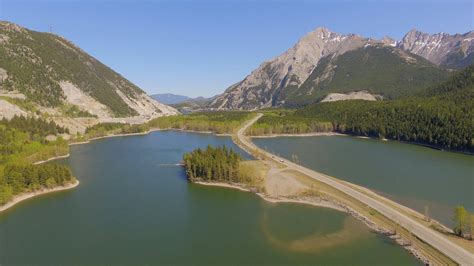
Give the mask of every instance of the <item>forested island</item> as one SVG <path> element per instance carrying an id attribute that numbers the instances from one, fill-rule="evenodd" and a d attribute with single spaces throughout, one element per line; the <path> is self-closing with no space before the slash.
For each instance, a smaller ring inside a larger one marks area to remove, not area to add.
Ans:
<path id="1" fill-rule="evenodd" d="M 225 146 L 216 147 L 209 146 L 205 149 L 199 148 L 183 155 L 183 162 L 187 177 L 192 182 L 205 182 L 210 183 L 214 182 L 225 183 L 236 183 L 252 187 L 258 190 L 262 188 L 263 178 L 259 176 L 258 172 L 262 169 L 255 169 L 255 163 L 258 161 L 244 161 L 240 155 L 232 149 Z"/>
<path id="2" fill-rule="evenodd" d="M 455 75 L 448 81 L 429 89 L 418 96 L 390 101 L 381 101 L 371 102 L 358 100 L 331 102 L 314 104 L 304 108 L 295 110 L 271 110 L 252 127 L 249 132 L 252 135 L 279 134 L 295 134 L 334 131 L 351 135 L 381 138 L 413 142 L 446 149 L 473 152 L 473 136 L 474 76 L 474 66 L 470 66 Z"/>
<path id="3" fill-rule="evenodd" d="M 215 148 L 209 145 L 205 150 L 197 149 L 189 153 L 184 154 L 183 160 L 187 175 L 190 181 L 225 181 L 238 182 L 240 178 L 239 167 L 242 160 L 240 155 L 231 149 L 229 149 L 225 146 Z"/>

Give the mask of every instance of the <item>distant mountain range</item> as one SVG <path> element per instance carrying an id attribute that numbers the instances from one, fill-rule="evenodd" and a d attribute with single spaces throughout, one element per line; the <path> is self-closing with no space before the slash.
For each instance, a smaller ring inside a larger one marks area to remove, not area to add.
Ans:
<path id="1" fill-rule="evenodd" d="M 127 117 L 137 117 L 150 118 L 163 115 L 177 113 L 175 109 L 160 103 L 148 96 L 144 91 L 67 40 L 57 35 L 29 30 L 10 22 L 0 21 L 0 95 L 12 103 L 20 104 L 19 100 L 12 100 L 13 95 L 22 99 L 21 108 L 30 106 L 30 110 L 23 111 L 46 113 L 50 116 L 86 116 L 95 117 L 102 120 Z"/>
<path id="2" fill-rule="evenodd" d="M 222 94 L 213 99 L 208 106 L 213 109 L 238 109 L 249 110 L 279 106 L 299 106 L 324 100 L 329 94 L 338 93 L 357 95 L 353 92 L 364 92 L 364 94 L 375 94 L 374 98 L 393 99 L 416 94 L 437 83 L 446 79 L 449 75 L 449 69 L 460 69 L 474 62 L 474 32 L 452 35 L 441 33 L 432 35 L 413 30 L 407 33 L 400 42 L 387 37 L 380 40 L 367 38 L 354 34 L 339 34 L 324 28 L 318 28 L 303 37 L 291 48 L 279 56 L 262 64 L 241 81 L 231 86 Z"/>
<path id="3" fill-rule="evenodd" d="M 181 103 L 192 98 L 182 95 L 178 95 L 170 93 L 163 93 L 161 94 L 155 94 L 151 95 L 152 98 L 165 104 L 176 104 Z"/>
<path id="4" fill-rule="evenodd" d="M 445 33 L 430 34 L 421 32 L 416 30 L 412 30 L 403 37 L 401 41 L 397 42 L 397 47 L 418 55 L 423 57 L 435 64 L 444 68 L 461 69 L 466 67 L 474 63 L 474 31 L 471 31 L 464 34 L 456 34 L 452 35 Z"/>
<path id="5" fill-rule="evenodd" d="M 388 37 L 378 40 L 367 38 L 354 34 L 339 34 L 324 28 L 318 28 L 304 36 L 291 48 L 279 56 L 262 64 L 241 81 L 231 86 L 222 94 L 209 98 L 190 98 L 186 96 L 170 94 L 158 94 L 151 97 L 138 87 L 67 40 L 57 35 L 28 30 L 13 23 L 0 21 L 0 118 L 26 114 L 44 114 L 49 117 L 95 118 L 102 122 L 126 121 L 119 118 L 133 118 L 132 122 L 136 123 L 158 116 L 178 113 L 176 109 L 161 103 L 171 104 L 180 110 L 251 110 L 269 107 L 297 107 L 316 102 L 355 99 L 375 100 L 392 99 L 419 94 L 428 88 L 446 79 L 454 69 L 460 69 L 474 63 L 474 32 L 453 35 L 441 33 L 431 35 L 414 30 L 407 33 L 399 42 Z M 74 127 L 86 120 L 72 123 Z"/>
<path id="6" fill-rule="evenodd" d="M 192 98 L 187 96 L 174 94 L 170 93 L 163 93 L 161 94 L 155 94 L 151 95 L 151 97 L 160 102 L 165 104 L 174 105 L 183 103 L 188 102 L 203 102 L 209 99 L 210 98 L 200 97 Z"/>

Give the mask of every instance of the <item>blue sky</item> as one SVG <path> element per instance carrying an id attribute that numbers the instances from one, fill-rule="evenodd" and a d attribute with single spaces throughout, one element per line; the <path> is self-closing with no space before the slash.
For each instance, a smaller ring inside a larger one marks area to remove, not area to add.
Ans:
<path id="1" fill-rule="evenodd" d="M 73 0 L 53 1 L 20 1 L 0 0 L 0 19 L 14 22 L 37 31 L 48 31 L 52 27 L 53 32 L 62 35 L 145 90 L 149 93 L 161 93 L 168 92 L 193 96 L 210 96 L 221 92 L 230 85 L 242 79 L 262 62 L 278 55 L 293 45 L 302 36 L 320 25 L 341 33 L 355 33 L 368 37 L 380 38 L 386 35 L 399 39 L 408 31 L 413 28 L 432 33 L 440 32 L 463 33 L 473 29 L 473 17 L 474 9 L 472 1 L 309 1 L 125 1 L 77 1 Z"/>

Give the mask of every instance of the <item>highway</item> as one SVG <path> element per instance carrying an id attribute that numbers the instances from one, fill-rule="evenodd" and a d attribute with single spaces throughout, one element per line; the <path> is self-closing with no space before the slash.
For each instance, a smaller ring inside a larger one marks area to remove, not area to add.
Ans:
<path id="1" fill-rule="evenodd" d="M 298 171 L 320 182 L 322 182 L 333 187 L 374 209 L 380 213 L 406 229 L 447 256 L 461 265 L 474 265 L 474 255 L 458 245 L 444 237 L 441 233 L 437 232 L 400 212 L 389 205 L 360 192 L 351 187 L 328 176 L 302 166 L 270 153 L 256 146 L 249 138 L 245 136 L 245 131 L 254 123 L 264 115 L 260 113 L 244 124 L 237 132 L 236 136 L 238 140 L 236 144 L 248 152 L 253 153 L 256 151 L 284 165 L 289 169 Z"/>

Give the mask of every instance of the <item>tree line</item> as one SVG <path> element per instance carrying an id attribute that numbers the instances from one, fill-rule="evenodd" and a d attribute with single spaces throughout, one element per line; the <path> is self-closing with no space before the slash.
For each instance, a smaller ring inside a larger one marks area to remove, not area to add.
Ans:
<path id="1" fill-rule="evenodd" d="M 41 118 L 23 117 L 15 117 L 10 120 L 4 119 L 0 120 L 0 165 L 12 162 L 33 162 L 39 160 L 43 160 L 49 157 L 67 154 L 68 150 L 67 142 L 60 137 L 53 141 L 47 141 L 46 136 L 51 135 L 55 135 L 68 132 L 67 130 L 59 126 L 53 122 L 48 122 Z"/>
<path id="2" fill-rule="evenodd" d="M 247 134 L 254 136 L 264 135 L 281 134 L 301 134 L 317 132 L 330 132 L 334 131 L 333 125 L 331 122 L 323 121 L 319 121 L 310 117 L 295 116 L 293 111 L 287 110 L 280 110 L 273 112 L 265 112 L 265 115 L 261 118 L 253 125 L 248 129 Z"/>
<path id="3" fill-rule="evenodd" d="M 158 117 L 146 123 L 134 125 L 121 123 L 101 123 L 87 128 L 84 137 L 85 139 L 109 135 L 110 134 L 119 134 L 142 133 L 156 128 L 163 129 L 172 129 L 187 130 L 205 132 L 211 132 L 219 134 L 231 133 L 235 130 L 246 120 L 250 117 L 250 112 L 232 111 L 218 111 L 214 112 L 203 112 L 181 115 Z"/>
<path id="4" fill-rule="evenodd" d="M 3 172 L 0 172 L 0 205 L 1 205 L 9 201 L 14 196 L 21 193 L 30 192 L 46 188 L 51 188 L 64 185 L 70 183 L 75 180 L 69 167 L 57 164 L 42 164 L 38 165 L 26 164 L 9 164 L 4 167 Z"/>
<path id="5" fill-rule="evenodd" d="M 88 139 L 93 138 L 105 136 L 113 134 L 123 134 L 142 133 L 147 131 L 151 128 L 146 124 L 135 124 L 113 123 L 100 123 L 93 126 L 87 128 L 83 137 L 84 139 Z"/>
<path id="6" fill-rule="evenodd" d="M 346 101 L 331 103 L 322 103 L 311 107 L 296 113 L 305 117 L 310 116 L 316 119 L 331 121 L 335 131 L 352 135 L 365 136 L 421 143 L 449 149 L 466 150 L 472 150 L 473 122 L 473 113 L 452 102 L 443 102 L 433 99 L 410 99 L 412 100 L 367 103 L 362 101 Z"/>
<path id="7" fill-rule="evenodd" d="M 8 201 L 14 196 L 21 193 L 28 192 L 44 188 L 49 188 L 71 182 L 73 178 L 69 167 L 55 164 L 32 165 L 33 162 L 46 159 L 55 156 L 67 154 L 69 149 L 66 141 L 59 137 L 56 141 L 47 141 L 46 136 L 51 135 L 55 135 L 68 132 L 64 128 L 40 118 L 28 117 L 15 117 L 10 120 L 4 119 L 0 120 L 0 205 Z"/>
<path id="8" fill-rule="evenodd" d="M 38 139 L 46 137 L 48 135 L 56 135 L 58 134 L 69 133 L 68 129 L 58 125 L 52 121 L 49 122 L 42 118 L 38 118 L 30 116 L 26 117 L 24 116 L 15 116 L 10 120 L 3 118 L 0 122 L 0 126 L 2 125 L 10 129 L 16 129 L 20 131 L 26 132 L 34 139 Z"/>
<path id="9" fill-rule="evenodd" d="M 216 111 L 214 112 L 203 112 L 174 116 L 169 116 L 157 118 L 147 123 L 150 128 L 174 129 L 212 132 L 220 134 L 231 133 L 235 130 L 246 120 L 250 117 L 250 112 L 234 111 Z"/>
<path id="10" fill-rule="evenodd" d="M 209 182 L 213 181 L 224 182 L 240 182 L 240 163 L 242 159 L 240 155 L 231 149 L 229 149 L 225 146 L 217 147 L 207 146 L 206 150 L 199 148 L 191 152 L 184 154 L 183 159 L 184 167 L 189 180 L 192 181 L 205 181 Z"/>
<path id="11" fill-rule="evenodd" d="M 442 148 L 473 152 L 474 141 L 473 137 L 474 125 L 473 107 L 474 103 L 474 66 L 470 66 L 452 77 L 448 81 L 429 89 L 418 96 L 396 100 L 371 102 L 358 100 L 318 103 L 295 111 L 274 111 L 268 113 L 251 128 L 251 134 L 291 133 L 299 133 L 318 132 L 332 130 L 347 134 L 414 142 Z"/>

